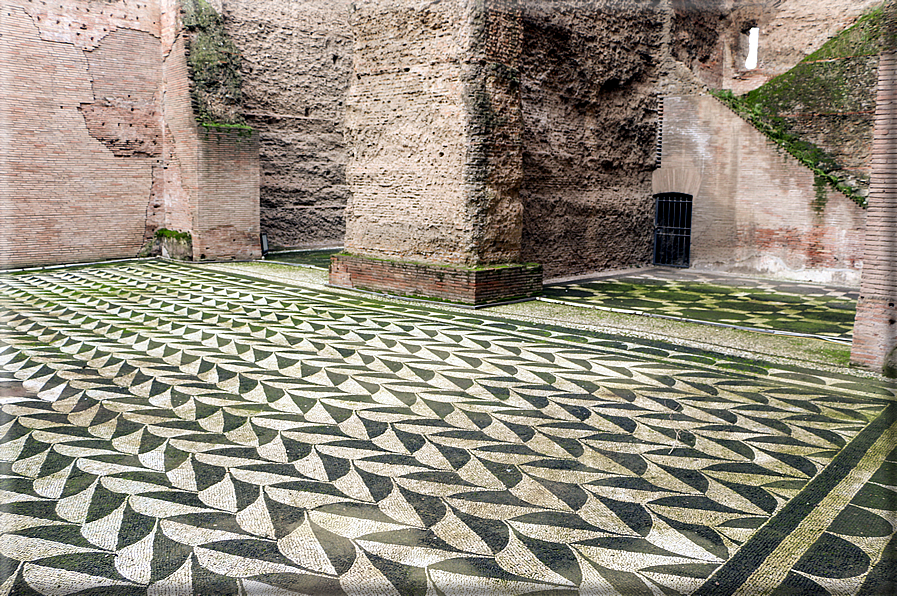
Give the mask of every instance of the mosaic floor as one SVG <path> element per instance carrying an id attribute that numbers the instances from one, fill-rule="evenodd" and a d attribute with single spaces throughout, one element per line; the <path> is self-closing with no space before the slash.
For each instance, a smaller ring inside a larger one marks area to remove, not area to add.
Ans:
<path id="1" fill-rule="evenodd" d="M 636 274 L 609 277 L 596 281 L 547 286 L 543 296 L 551 299 L 659 314 L 679 318 L 800 334 L 818 335 L 847 340 L 851 338 L 858 295 L 856 291 L 802 283 L 740 278 L 676 269 L 653 268 Z"/>
<path id="2" fill-rule="evenodd" d="M 766 365 L 660 344 L 506 320 L 479 313 L 449 312 L 291 286 L 169 262 L 154 262 L 0 275 L 0 529 L 0 595 L 363 594 L 477 595 L 486 594 L 669 596 L 677 594 L 892 594 L 897 500 L 897 405 L 892 387 L 845 375 Z"/>

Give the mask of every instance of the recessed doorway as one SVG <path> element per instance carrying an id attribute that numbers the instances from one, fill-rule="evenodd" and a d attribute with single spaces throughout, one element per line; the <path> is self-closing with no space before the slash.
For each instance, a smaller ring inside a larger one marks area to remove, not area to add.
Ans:
<path id="1" fill-rule="evenodd" d="M 690 262 L 690 246 L 692 203 L 692 195 L 676 192 L 655 194 L 654 265 L 658 265 L 687 268 Z"/>

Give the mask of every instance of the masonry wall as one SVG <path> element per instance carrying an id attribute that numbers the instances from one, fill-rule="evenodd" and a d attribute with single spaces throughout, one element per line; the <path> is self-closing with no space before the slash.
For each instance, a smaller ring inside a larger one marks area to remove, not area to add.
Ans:
<path id="1" fill-rule="evenodd" d="M 200 138 L 193 106 L 185 40 L 179 21 L 180 7 L 176 0 L 146 2 L 70 0 L 60 4 L 3 0 L 0 27 L 0 183 L 0 268 L 135 257 L 159 227 L 191 232 L 207 240 L 205 252 L 196 251 L 196 258 L 235 258 L 258 254 L 257 152 L 257 136 L 216 134 L 212 143 Z"/>
<path id="2" fill-rule="evenodd" d="M 691 263 L 693 268 L 769 275 L 782 278 L 857 286 L 863 259 L 862 251 L 866 213 L 861 207 L 841 194 L 815 182 L 813 174 L 713 97 L 693 95 L 666 97 L 663 104 L 662 167 L 654 175 L 654 192 L 682 192 L 694 195 L 691 248 Z"/>
<path id="3" fill-rule="evenodd" d="M 247 123 L 259 132 L 261 230 L 267 233 L 272 245 L 306 247 L 340 246 L 345 230 L 344 209 L 349 196 L 345 170 L 348 153 L 343 134 L 344 101 L 352 68 L 352 39 L 349 21 L 351 0 L 306 0 L 287 2 L 280 0 L 210 0 L 224 18 L 228 33 L 242 54 L 243 115 Z"/>
<path id="4" fill-rule="evenodd" d="M 409 262 L 389 261 L 343 254 L 331 256 L 330 283 L 337 286 L 411 297 L 425 297 L 466 304 L 477 305 L 537 296 L 542 290 L 542 266 L 535 264 L 504 266 L 476 269 L 431 265 Z"/>
<path id="5" fill-rule="evenodd" d="M 68 1 L 62 5 L 12 0 L 3 0 L 0 10 L 0 183 L 0 268 L 134 256 L 153 227 L 153 213 L 160 189 L 156 182 L 161 176 L 161 135 L 158 84 L 161 68 L 158 3 Z"/>
<path id="6" fill-rule="evenodd" d="M 167 35 L 163 40 L 165 53 L 162 86 L 164 90 L 163 109 L 165 128 L 164 142 L 166 178 L 166 227 L 191 232 L 193 260 L 247 259 L 261 257 L 259 237 L 259 187 L 258 132 L 238 127 L 201 126 L 197 124 L 191 93 L 190 69 L 188 65 L 189 45 L 187 32 L 181 27 L 177 0 L 162 0 Z"/>
<path id="7" fill-rule="evenodd" d="M 520 221 L 519 186 L 521 177 L 519 79 L 515 66 L 521 42 L 516 2 L 456 0 L 424 4 L 411 0 L 359 2 L 352 17 L 354 36 L 354 75 L 347 98 L 346 135 L 351 154 L 346 177 L 353 195 L 347 211 L 346 250 L 354 254 L 431 263 L 474 265 L 517 261 L 520 254 Z"/>
<path id="8" fill-rule="evenodd" d="M 882 0 L 765 0 L 670 0 L 673 17 L 671 35 L 671 50 L 673 57 L 691 70 L 708 86 L 718 89 L 730 89 L 737 94 L 745 93 L 788 71 L 827 40 L 851 24 L 865 12 L 881 4 Z M 747 33 L 752 26 L 760 27 L 760 37 L 757 69 L 747 70 L 744 64 L 749 48 Z"/>
<path id="9" fill-rule="evenodd" d="M 547 277 L 646 264 L 650 260 L 652 215 L 651 186 L 657 118 L 656 88 L 662 40 L 663 12 L 642 2 L 624 0 L 548 2 L 529 0 L 523 2 L 524 51 L 521 63 L 522 101 L 524 120 L 524 175 L 521 191 L 523 207 L 523 260 L 542 263 Z"/>

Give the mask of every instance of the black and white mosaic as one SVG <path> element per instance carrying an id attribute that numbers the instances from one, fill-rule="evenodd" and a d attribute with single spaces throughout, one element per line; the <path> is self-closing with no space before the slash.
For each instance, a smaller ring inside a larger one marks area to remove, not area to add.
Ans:
<path id="1" fill-rule="evenodd" d="M 819 594 L 860 593 L 864 586 L 879 585 L 888 543 L 894 540 L 895 453 L 882 449 L 894 427 L 893 389 L 842 375 L 758 364 L 675 347 L 415 305 L 390 304 L 162 261 L 0 275 L 0 528 L 0 595 L 137 594 L 622 594 L 736 593 L 769 565 L 777 565 L 779 591 L 812 584 Z M 836 553 L 846 564 L 833 571 L 820 553 Z M 809 536 L 795 554 L 786 541 L 796 534 Z"/>

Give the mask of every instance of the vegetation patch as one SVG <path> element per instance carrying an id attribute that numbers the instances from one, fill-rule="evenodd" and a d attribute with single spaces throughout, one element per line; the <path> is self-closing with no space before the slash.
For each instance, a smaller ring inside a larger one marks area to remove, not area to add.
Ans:
<path id="1" fill-rule="evenodd" d="M 241 60 L 238 49 L 226 32 L 222 18 L 206 0 L 181 0 L 182 23 L 187 31 L 188 47 L 188 62 L 191 73 L 191 93 L 197 120 L 202 126 L 248 128 L 241 113 L 242 100 Z"/>
<path id="2" fill-rule="evenodd" d="M 165 238 L 183 241 L 191 241 L 192 238 L 190 232 L 185 232 L 163 228 L 160 228 L 155 231 L 154 236 L 156 238 Z"/>
<path id="3" fill-rule="evenodd" d="M 796 125 L 798 119 L 826 119 L 826 124 L 834 131 L 839 121 L 865 115 L 857 133 L 871 135 L 877 85 L 877 57 L 883 46 L 883 33 L 886 28 L 885 8 L 880 7 L 870 11 L 850 27 L 831 39 L 789 71 L 771 80 L 764 85 L 742 96 L 736 96 L 729 90 L 711 91 L 716 97 L 813 172 L 815 177 L 816 199 L 813 205 L 819 212 L 825 209 L 827 187 L 833 188 L 865 208 L 869 180 L 867 175 L 846 169 L 832 153 L 807 139 Z M 829 146 L 842 145 L 842 139 L 831 137 Z"/>

